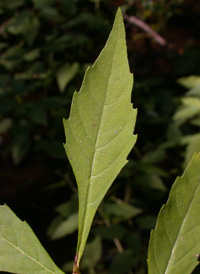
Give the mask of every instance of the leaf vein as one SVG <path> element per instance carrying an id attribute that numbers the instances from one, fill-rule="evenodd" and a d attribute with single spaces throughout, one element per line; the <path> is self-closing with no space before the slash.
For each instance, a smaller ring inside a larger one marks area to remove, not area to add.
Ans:
<path id="1" fill-rule="evenodd" d="M 106 171 L 118 160 L 122 153 L 126 148 L 129 144 L 127 144 L 122 151 L 121 149 L 120 152 L 113 162 L 105 169 L 103 171 L 96 175 L 92 175 L 91 178 L 95 178 L 100 176 L 101 175 Z"/>
<path id="2" fill-rule="evenodd" d="M 79 142 L 73 133 L 72 128 L 70 124 L 71 123 L 68 123 L 69 129 L 70 130 L 72 135 L 78 146 L 79 147 L 80 147 L 79 153 L 80 151 L 82 155 L 88 160 L 89 160 L 89 156 L 88 158 L 87 154 L 84 153 L 83 149 L 80 145 L 80 140 Z"/>
<path id="3" fill-rule="evenodd" d="M 113 137 L 108 143 L 103 146 L 96 149 L 96 151 L 102 150 L 103 149 L 113 142 L 114 140 L 122 134 L 124 129 L 129 122 L 131 120 L 126 120 L 128 121 L 124 124 L 123 129 L 122 126 L 119 128 L 122 128 L 120 131 L 119 134 L 113 136 Z"/>
<path id="4" fill-rule="evenodd" d="M 50 273 L 54 274 L 56 273 L 52 271 L 43 265 L 38 261 L 23 251 L 23 250 L 16 246 L 12 243 L 6 239 L 0 234 L 1 239 L 6 242 L 6 243 L 10 245 L 17 250 L 22 254 L 24 255 L 37 264 L 42 268 L 49 272 Z"/>
<path id="5" fill-rule="evenodd" d="M 81 117 L 79 108 L 77 106 L 77 111 L 78 109 L 77 113 L 80 119 L 80 121 L 83 126 L 84 132 L 85 130 L 86 135 L 91 143 L 92 141 L 90 137 L 89 138 L 89 133 L 87 131 L 82 118 Z"/>
<path id="6" fill-rule="evenodd" d="M 185 216 L 183 219 L 183 221 L 180 226 L 179 229 L 179 231 L 175 240 L 173 248 L 171 252 L 171 254 L 168 262 L 167 267 L 165 271 L 165 274 L 167 273 L 169 267 L 170 261 L 172 257 L 172 255 L 174 252 L 176 245 L 177 242 L 182 229 L 183 225 L 184 224 L 188 213 L 193 202 L 195 196 L 200 184 L 198 184 L 195 191 L 193 196 L 186 211 Z"/>

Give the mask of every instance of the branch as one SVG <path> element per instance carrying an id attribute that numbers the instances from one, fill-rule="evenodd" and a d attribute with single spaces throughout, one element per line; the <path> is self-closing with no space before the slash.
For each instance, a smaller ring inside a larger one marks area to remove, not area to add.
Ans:
<path id="1" fill-rule="evenodd" d="M 130 23 L 134 24 L 139 27 L 146 32 L 156 40 L 161 46 L 165 46 L 167 42 L 165 42 L 167 41 L 156 32 L 148 25 L 143 21 L 134 16 L 129 16 L 125 14 L 124 13 L 124 18 Z"/>

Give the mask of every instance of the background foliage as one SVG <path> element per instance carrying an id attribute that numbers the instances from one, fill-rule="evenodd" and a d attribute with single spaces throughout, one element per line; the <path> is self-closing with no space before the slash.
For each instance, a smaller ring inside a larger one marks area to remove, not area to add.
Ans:
<path id="1" fill-rule="evenodd" d="M 135 16 L 145 22 L 166 40 L 166 45 L 162 46 L 139 27 L 125 20 L 130 67 L 134 75 L 135 81 L 133 95 L 134 106 L 139 109 L 136 131 L 139 135 L 137 143 L 129 157 L 129 162 L 111 188 L 97 213 L 82 264 L 85 273 L 116 274 L 146 273 L 146 259 L 150 230 L 154 227 L 157 214 L 162 204 L 166 202 L 168 192 L 176 176 L 180 174 L 194 151 L 200 151 L 199 139 L 200 115 L 199 91 L 200 59 L 199 41 L 200 21 L 200 1 L 175 0 L 171 1 L 127 0 L 78 0 L 0 0 L 0 13 L 1 17 L 0 30 L 0 185 L 0 202 L 8 204 L 21 219 L 26 219 L 58 265 L 70 273 L 76 245 L 77 229 L 77 195 L 75 181 L 63 148 L 64 136 L 62 117 L 68 117 L 73 90 L 79 90 L 84 73 L 89 63 L 93 63 L 104 45 L 112 25 L 117 7 L 121 6 L 127 16 Z"/>

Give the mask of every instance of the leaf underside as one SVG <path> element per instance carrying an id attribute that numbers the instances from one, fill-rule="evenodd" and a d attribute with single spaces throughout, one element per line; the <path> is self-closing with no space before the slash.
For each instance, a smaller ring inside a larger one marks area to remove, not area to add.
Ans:
<path id="1" fill-rule="evenodd" d="M 92 67 L 87 70 L 80 91 L 74 93 L 69 120 L 64 120 L 66 140 L 65 149 L 75 175 L 78 187 L 79 199 L 79 228 L 77 249 L 78 257 L 78 265 L 82 255 L 93 219 L 96 211 L 105 194 L 120 171 L 127 162 L 127 157 L 137 138 L 133 134 L 136 117 L 136 110 L 132 109 L 131 98 L 131 94 L 133 82 L 133 77 L 130 72 L 128 63 L 123 20 L 122 15 L 120 10 L 118 10 L 112 30 L 107 42 L 100 55 Z"/>
<path id="2" fill-rule="evenodd" d="M 177 178 L 171 190 L 167 204 L 162 207 L 158 217 L 156 228 L 151 234 L 148 256 L 148 264 L 149 274 L 190 274 L 199 262 L 198 263 L 198 258 L 200 251 L 200 220 L 199 216 L 200 208 L 200 154 L 196 154 L 191 160 L 182 177 Z"/>
<path id="3" fill-rule="evenodd" d="M 0 206 L 0 271 L 5 271 L 13 273 L 28 274 L 63 274 L 63 272 L 57 267 L 43 247 L 27 223 L 20 220 L 11 210 L 8 206 L 4 205 L 5 206 Z"/>

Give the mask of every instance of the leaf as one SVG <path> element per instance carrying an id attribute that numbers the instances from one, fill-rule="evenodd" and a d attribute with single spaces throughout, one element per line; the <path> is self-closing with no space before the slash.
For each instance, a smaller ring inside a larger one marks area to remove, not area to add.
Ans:
<path id="1" fill-rule="evenodd" d="M 28 62 L 31 62 L 39 58 L 40 56 L 40 51 L 37 47 L 36 49 L 34 49 L 25 54 L 24 53 L 23 59 Z"/>
<path id="2" fill-rule="evenodd" d="M 141 209 L 133 206 L 124 202 L 121 202 L 117 203 L 106 203 L 104 206 L 104 213 L 107 215 L 109 220 L 113 220 L 116 223 L 130 219 L 141 213 L 142 211 Z M 114 218 L 111 217 L 115 216 L 114 217 Z"/>
<path id="3" fill-rule="evenodd" d="M 35 8 L 39 8 L 38 9 L 45 7 L 44 8 L 48 6 L 52 6 L 56 1 L 57 0 L 32 0 L 32 1 L 35 6 Z"/>
<path id="4" fill-rule="evenodd" d="M 192 97 L 190 96 L 199 97 L 200 97 L 200 85 L 199 85 L 197 86 L 196 86 L 189 90 L 186 94 L 186 96 Z"/>
<path id="5" fill-rule="evenodd" d="M 82 255 L 93 219 L 96 211 L 101 201 L 117 175 L 127 162 L 126 158 L 133 146 L 136 140 L 136 136 L 132 135 L 136 118 L 136 110 L 133 109 L 130 101 L 133 82 L 133 78 L 130 73 L 128 64 L 125 40 L 125 33 L 121 11 L 119 10 L 117 13 L 113 28 L 106 44 L 100 55 L 93 66 L 87 70 L 80 92 L 75 92 L 73 98 L 69 120 L 64 120 L 66 140 L 65 149 L 75 175 L 78 187 L 79 197 L 79 228 L 77 249 L 78 257 L 78 265 Z"/>
<path id="6" fill-rule="evenodd" d="M 184 123 L 189 119 L 190 119 L 196 115 L 200 113 L 200 100 L 199 98 L 189 97 L 185 97 L 187 98 L 182 98 L 182 104 L 178 109 L 175 114 L 174 113 L 173 120 L 179 125 L 180 125 Z"/>
<path id="7" fill-rule="evenodd" d="M 153 228 L 155 226 L 156 222 L 156 217 L 154 216 L 149 215 L 145 215 L 145 216 L 138 217 L 136 221 L 136 223 L 138 224 L 140 231 L 141 229 L 145 229 L 149 230 Z"/>
<path id="8" fill-rule="evenodd" d="M 117 225 L 116 225 L 108 227 L 104 226 L 99 226 L 92 229 L 94 230 L 92 230 L 95 234 L 100 236 L 105 239 L 113 241 L 115 238 L 119 238 L 117 239 L 121 240 L 127 231 L 126 230 L 123 226 Z"/>
<path id="9" fill-rule="evenodd" d="M 30 109 L 28 113 L 27 113 L 30 118 L 34 123 L 39 124 L 45 126 L 47 126 L 48 122 L 47 112 L 43 105 L 39 104 L 39 102 L 36 103 L 38 104 L 34 104 L 30 105 Z"/>
<path id="10" fill-rule="evenodd" d="M 96 236 L 93 241 L 87 244 L 85 248 L 85 253 L 84 251 L 83 259 L 81 265 L 83 269 L 87 268 L 88 269 L 93 269 L 96 264 L 100 259 L 102 254 L 102 247 L 101 238 L 98 236 Z"/>
<path id="11" fill-rule="evenodd" d="M 63 272 L 57 267 L 43 247 L 27 223 L 22 221 L 12 212 L 8 206 L 4 205 L 5 206 L 0 206 L 0 271 L 6 271 L 14 273 L 27 274 L 31 274 L 36 273 L 41 274 L 45 274 L 49 273 L 54 274 L 63 274 Z"/>
<path id="12" fill-rule="evenodd" d="M 15 35 L 23 34 L 30 46 L 38 34 L 38 33 L 40 25 L 38 18 L 33 16 L 32 13 L 31 13 L 27 11 L 23 11 L 11 19 L 7 25 L 7 31 L 12 34 Z"/>
<path id="13" fill-rule="evenodd" d="M 196 133 L 198 134 L 188 135 L 184 136 L 180 138 L 180 144 L 184 145 L 188 145 L 186 147 L 185 158 L 184 165 L 187 166 L 187 165 L 196 151 L 196 153 L 200 152 L 200 133 Z"/>
<path id="14" fill-rule="evenodd" d="M 7 0 L 5 4 L 5 6 L 7 9 L 14 10 L 18 8 L 23 5 L 24 5 L 24 2 L 26 1 L 22 0 L 15 1 L 11 0 Z"/>
<path id="15" fill-rule="evenodd" d="M 55 211 L 63 217 L 70 217 L 68 216 L 78 211 L 78 201 L 73 199 L 69 201 L 61 204 L 56 207 L 55 210 Z"/>
<path id="16" fill-rule="evenodd" d="M 189 88 L 193 88 L 196 87 L 200 85 L 200 76 L 191 75 L 191 76 L 179 78 L 178 81 L 178 83 L 185 87 L 191 89 Z"/>
<path id="17" fill-rule="evenodd" d="M 5 133 L 9 130 L 12 125 L 12 119 L 8 118 L 6 118 L 1 121 L 0 122 L 0 134 L 4 134 Z"/>
<path id="18" fill-rule="evenodd" d="M 108 272 L 108 274 L 126 274 L 131 270 L 133 263 L 133 255 L 131 250 L 128 250 L 124 252 L 116 255 L 116 256 L 112 261 L 110 268 Z"/>
<path id="19" fill-rule="evenodd" d="M 76 213 L 72 215 L 67 219 L 65 220 L 60 223 L 52 234 L 51 237 L 52 240 L 58 239 L 63 237 L 67 235 L 72 233 L 78 229 L 78 214 Z"/>
<path id="20" fill-rule="evenodd" d="M 63 93 L 65 89 L 68 84 L 74 77 L 77 73 L 79 68 L 79 64 L 75 62 L 76 63 L 70 64 L 68 63 L 61 67 L 58 72 L 57 75 L 57 80 L 59 87 L 61 93 Z"/>
<path id="21" fill-rule="evenodd" d="M 175 182 L 170 193 L 169 198 L 166 205 L 163 206 L 159 214 L 157 224 L 155 229 L 151 234 L 148 256 L 149 257 L 148 262 L 149 274 L 155 273 L 168 274 L 190 274 L 198 263 L 197 256 L 200 250 L 200 235 L 199 231 L 200 221 L 199 217 L 200 207 L 200 154 L 196 154 L 192 159 L 185 171 L 182 177 L 178 177 Z"/>

